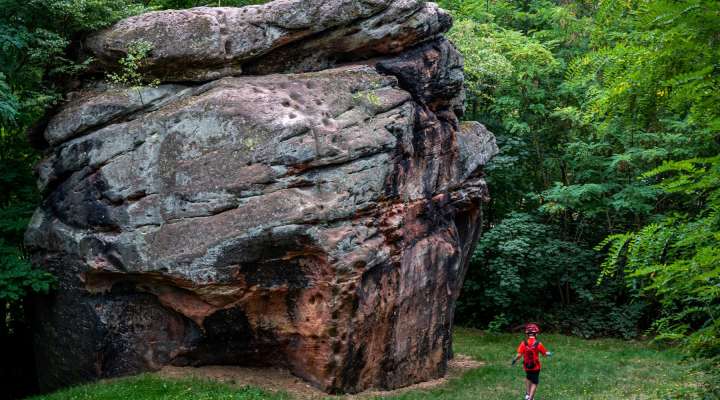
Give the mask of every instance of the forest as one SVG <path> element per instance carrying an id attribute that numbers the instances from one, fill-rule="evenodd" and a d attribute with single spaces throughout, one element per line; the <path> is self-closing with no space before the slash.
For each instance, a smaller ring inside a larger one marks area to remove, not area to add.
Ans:
<path id="1" fill-rule="evenodd" d="M 700 369 L 715 371 L 704 387 L 708 397 L 720 386 L 720 201 L 720 2 L 713 0 L 443 0 L 438 3 L 453 14 L 454 25 L 448 35 L 465 58 L 466 120 L 483 122 L 495 135 L 501 152 L 485 170 L 492 199 L 484 208 L 483 233 L 475 250 L 454 318 L 458 326 L 508 333 L 529 320 L 541 323 L 544 330 L 584 338 L 640 339 L 678 349 Z M 29 134 L 75 85 L 88 63 L 75 59 L 77 39 L 126 17 L 152 10 L 187 8 L 202 5 L 241 6 L 262 1 L 130 0 L 0 0 L 0 182 L 0 343 L 3 350 L 2 381 L 33 387 L 32 318 L 33 297 L 52 290 L 55 282 L 49 273 L 31 267 L 23 247 L 23 234 L 39 200 L 34 167 L 43 154 L 43 143 L 31 143 Z"/>

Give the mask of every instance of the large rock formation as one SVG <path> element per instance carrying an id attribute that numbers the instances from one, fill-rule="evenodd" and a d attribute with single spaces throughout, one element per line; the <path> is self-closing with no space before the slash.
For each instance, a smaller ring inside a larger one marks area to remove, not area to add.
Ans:
<path id="1" fill-rule="evenodd" d="M 50 121 L 43 135 L 52 148 L 37 169 L 44 198 L 25 237 L 34 262 L 57 276 L 58 287 L 38 305 L 37 354 L 42 386 L 48 387 L 156 369 L 166 365 L 240 364 L 282 366 L 328 392 L 357 392 L 371 387 L 394 388 L 441 376 L 450 357 L 453 309 L 480 225 L 480 203 L 488 197 L 481 167 L 497 152 L 493 136 L 479 123 L 459 123 L 463 100 L 462 56 L 441 35 L 452 23 L 448 15 L 434 4 L 417 1 L 280 0 L 260 6 L 155 12 L 127 19 L 86 39 L 83 49 L 95 58 L 94 72 L 114 68 L 133 41 L 146 40 L 154 46 L 142 72 L 163 82 L 159 87 L 117 88 L 89 78 Z"/>

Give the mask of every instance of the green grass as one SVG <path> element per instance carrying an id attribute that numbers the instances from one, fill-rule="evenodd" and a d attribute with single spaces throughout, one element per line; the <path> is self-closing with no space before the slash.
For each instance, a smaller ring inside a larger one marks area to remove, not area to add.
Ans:
<path id="1" fill-rule="evenodd" d="M 31 398 L 35 400 L 163 400 L 269 400 L 290 400 L 287 395 L 270 393 L 254 387 L 247 387 L 235 388 L 219 383 L 202 380 L 189 379 L 177 380 L 165 379 L 149 374 L 144 374 L 138 376 L 79 386 L 63 390 L 47 395 Z"/>
<path id="2" fill-rule="evenodd" d="M 554 354 L 552 358 L 542 358 L 543 368 L 536 398 L 558 400 L 630 400 L 680 398 L 676 394 L 696 390 L 702 377 L 691 371 L 691 367 L 683 363 L 681 354 L 672 349 L 661 350 L 644 342 L 626 341 L 612 339 L 586 340 L 562 335 L 542 334 L 539 340 Z M 428 392 L 411 392 L 398 397 L 405 400 L 425 398 L 442 399 L 507 400 L 522 399 L 524 392 L 524 373 L 518 363 L 515 367 L 510 367 L 510 361 L 517 346 L 523 337 L 519 335 L 502 334 L 496 335 L 465 329 L 457 329 L 455 336 L 455 348 L 457 352 L 487 363 L 484 367 L 469 372 L 445 386 Z"/>
<path id="3" fill-rule="evenodd" d="M 541 335 L 540 339 L 554 355 L 552 359 L 544 359 L 537 399 L 568 400 L 627 400 L 683 398 L 694 399 L 699 397 L 689 394 L 680 397 L 676 394 L 696 390 L 702 377 L 682 361 L 682 356 L 673 349 L 660 349 L 643 342 L 632 342 L 610 339 L 586 340 L 560 335 Z M 455 351 L 487 363 L 482 367 L 471 371 L 439 388 L 406 392 L 393 398 L 399 400 L 434 399 L 513 400 L 523 398 L 524 375 L 520 366 L 510 367 L 510 360 L 522 336 L 506 334 L 486 334 L 479 331 L 460 328 L 455 333 Z M 81 386 L 34 398 L 35 400 L 111 400 L 193 399 L 208 400 L 233 399 L 237 400 L 288 399 L 287 394 L 274 394 L 252 387 L 234 388 L 218 383 L 196 380 L 165 380 L 152 375 L 142 375 L 137 377 L 121 379 Z"/>

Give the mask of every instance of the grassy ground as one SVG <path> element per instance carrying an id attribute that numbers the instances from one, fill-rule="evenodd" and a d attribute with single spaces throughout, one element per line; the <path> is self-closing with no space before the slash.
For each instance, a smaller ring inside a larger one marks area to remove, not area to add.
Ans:
<path id="1" fill-rule="evenodd" d="M 541 341 L 555 355 L 550 359 L 542 359 L 543 367 L 536 399 L 569 400 L 630 400 L 671 398 L 670 394 L 692 390 L 697 387 L 700 377 L 681 362 L 681 355 L 672 350 L 659 350 L 645 343 L 609 339 L 597 340 L 584 340 L 568 336 L 547 334 L 539 336 Z M 485 367 L 468 372 L 462 377 L 431 393 L 407 393 L 400 398 L 408 400 L 430 397 L 437 399 L 513 400 L 522 399 L 524 392 L 524 374 L 520 366 L 510 367 L 510 359 L 523 336 L 505 334 L 499 335 L 483 334 L 477 331 L 459 329 L 455 336 L 455 350 L 487 363 Z"/>
<path id="2" fill-rule="evenodd" d="M 659 350 L 645 343 L 606 339 L 589 341 L 560 335 L 548 334 L 540 338 L 549 350 L 555 353 L 552 359 L 544 359 L 537 399 L 568 400 L 628 400 L 680 398 L 695 399 L 693 395 L 682 397 L 670 396 L 696 388 L 701 377 L 681 361 L 681 356 L 673 350 Z M 394 398 L 398 400 L 433 399 L 513 400 L 522 399 L 524 375 L 520 366 L 510 367 L 510 359 L 521 337 L 507 334 L 493 335 L 466 329 L 458 329 L 455 336 L 455 352 L 469 355 L 487 365 L 471 371 L 442 387 L 430 390 L 408 392 Z M 181 380 L 164 380 L 151 375 L 135 377 L 82 386 L 35 398 L 34 400 L 119 400 L 189 399 L 210 400 L 232 399 L 237 400 L 287 400 L 287 394 L 273 394 L 254 388 L 235 388 L 205 381 Z"/>
<path id="3" fill-rule="evenodd" d="M 166 380 L 150 374 L 146 374 L 138 376 L 74 387 L 43 396 L 34 397 L 32 400 L 172 400 L 290 400 L 287 395 L 270 393 L 257 388 L 247 387 L 236 388 L 214 382 L 199 380 Z"/>

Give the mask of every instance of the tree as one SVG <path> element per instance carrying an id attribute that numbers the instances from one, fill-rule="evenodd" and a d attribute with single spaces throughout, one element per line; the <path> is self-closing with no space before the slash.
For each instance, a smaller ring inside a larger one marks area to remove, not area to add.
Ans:
<path id="1" fill-rule="evenodd" d="M 621 281 L 595 286 L 601 260 L 591 248 L 609 232 L 596 228 L 599 221 L 604 221 L 607 204 L 602 183 L 578 184 L 582 174 L 600 177 L 605 168 L 594 156 L 580 157 L 579 148 L 589 130 L 574 129 L 562 111 L 576 106 L 580 88 L 566 87 L 565 77 L 574 59 L 589 51 L 594 5 L 579 3 L 563 4 L 547 1 L 510 2 L 506 1 L 471 2 L 447 1 L 443 4 L 453 10 L 456 21 L 450 36 L 464 55 L 468 97 L 468 118 L 482 121 L 495 133 L 502 152 L 486 169 L 493 199 L 485 213 L 488 232 L 482 237 L 472 262 L 458 311 L 461 323 L 482 326 L 497 326 L 500 314 L 507 325 L 518 324 L 527 319 L 543 319 L 549 327 L 586 336 L 601 335 L 635 336 L 645 303 L 627 304 L 628 294 Z"/>
<path id="2" fill-rule="evenodd" d="M 610 236 L 597 247 L 608 248 L 608 256 L 604 264 L 604 276 L 625 273 L 628 285 L 638 289 L 638 296 L 655 299 L 660 306 L 661 314 L 653 326 L 660 340 L 680 341 L 694 354 L 720 362 L 720 245 L 720 107 L 720 69 L 720 5 L 717 1 L 691 0 L 690 1 L 610 2 L 603 7 L 602 16 L 607 25 L 622 30 L 608 41 L 607 35 L 597 35 L 598 50 L 578 60 L 578 73 L 592 91 L 582 110 L 585 119 L 596 125 L 599 133 L 609 136 L 623 135 L 633 139 L 632 146 L 616 157 L 633 169 L 632 184 L 651 188 L 658 193 L 653 215 L 632 228 Z"/>

